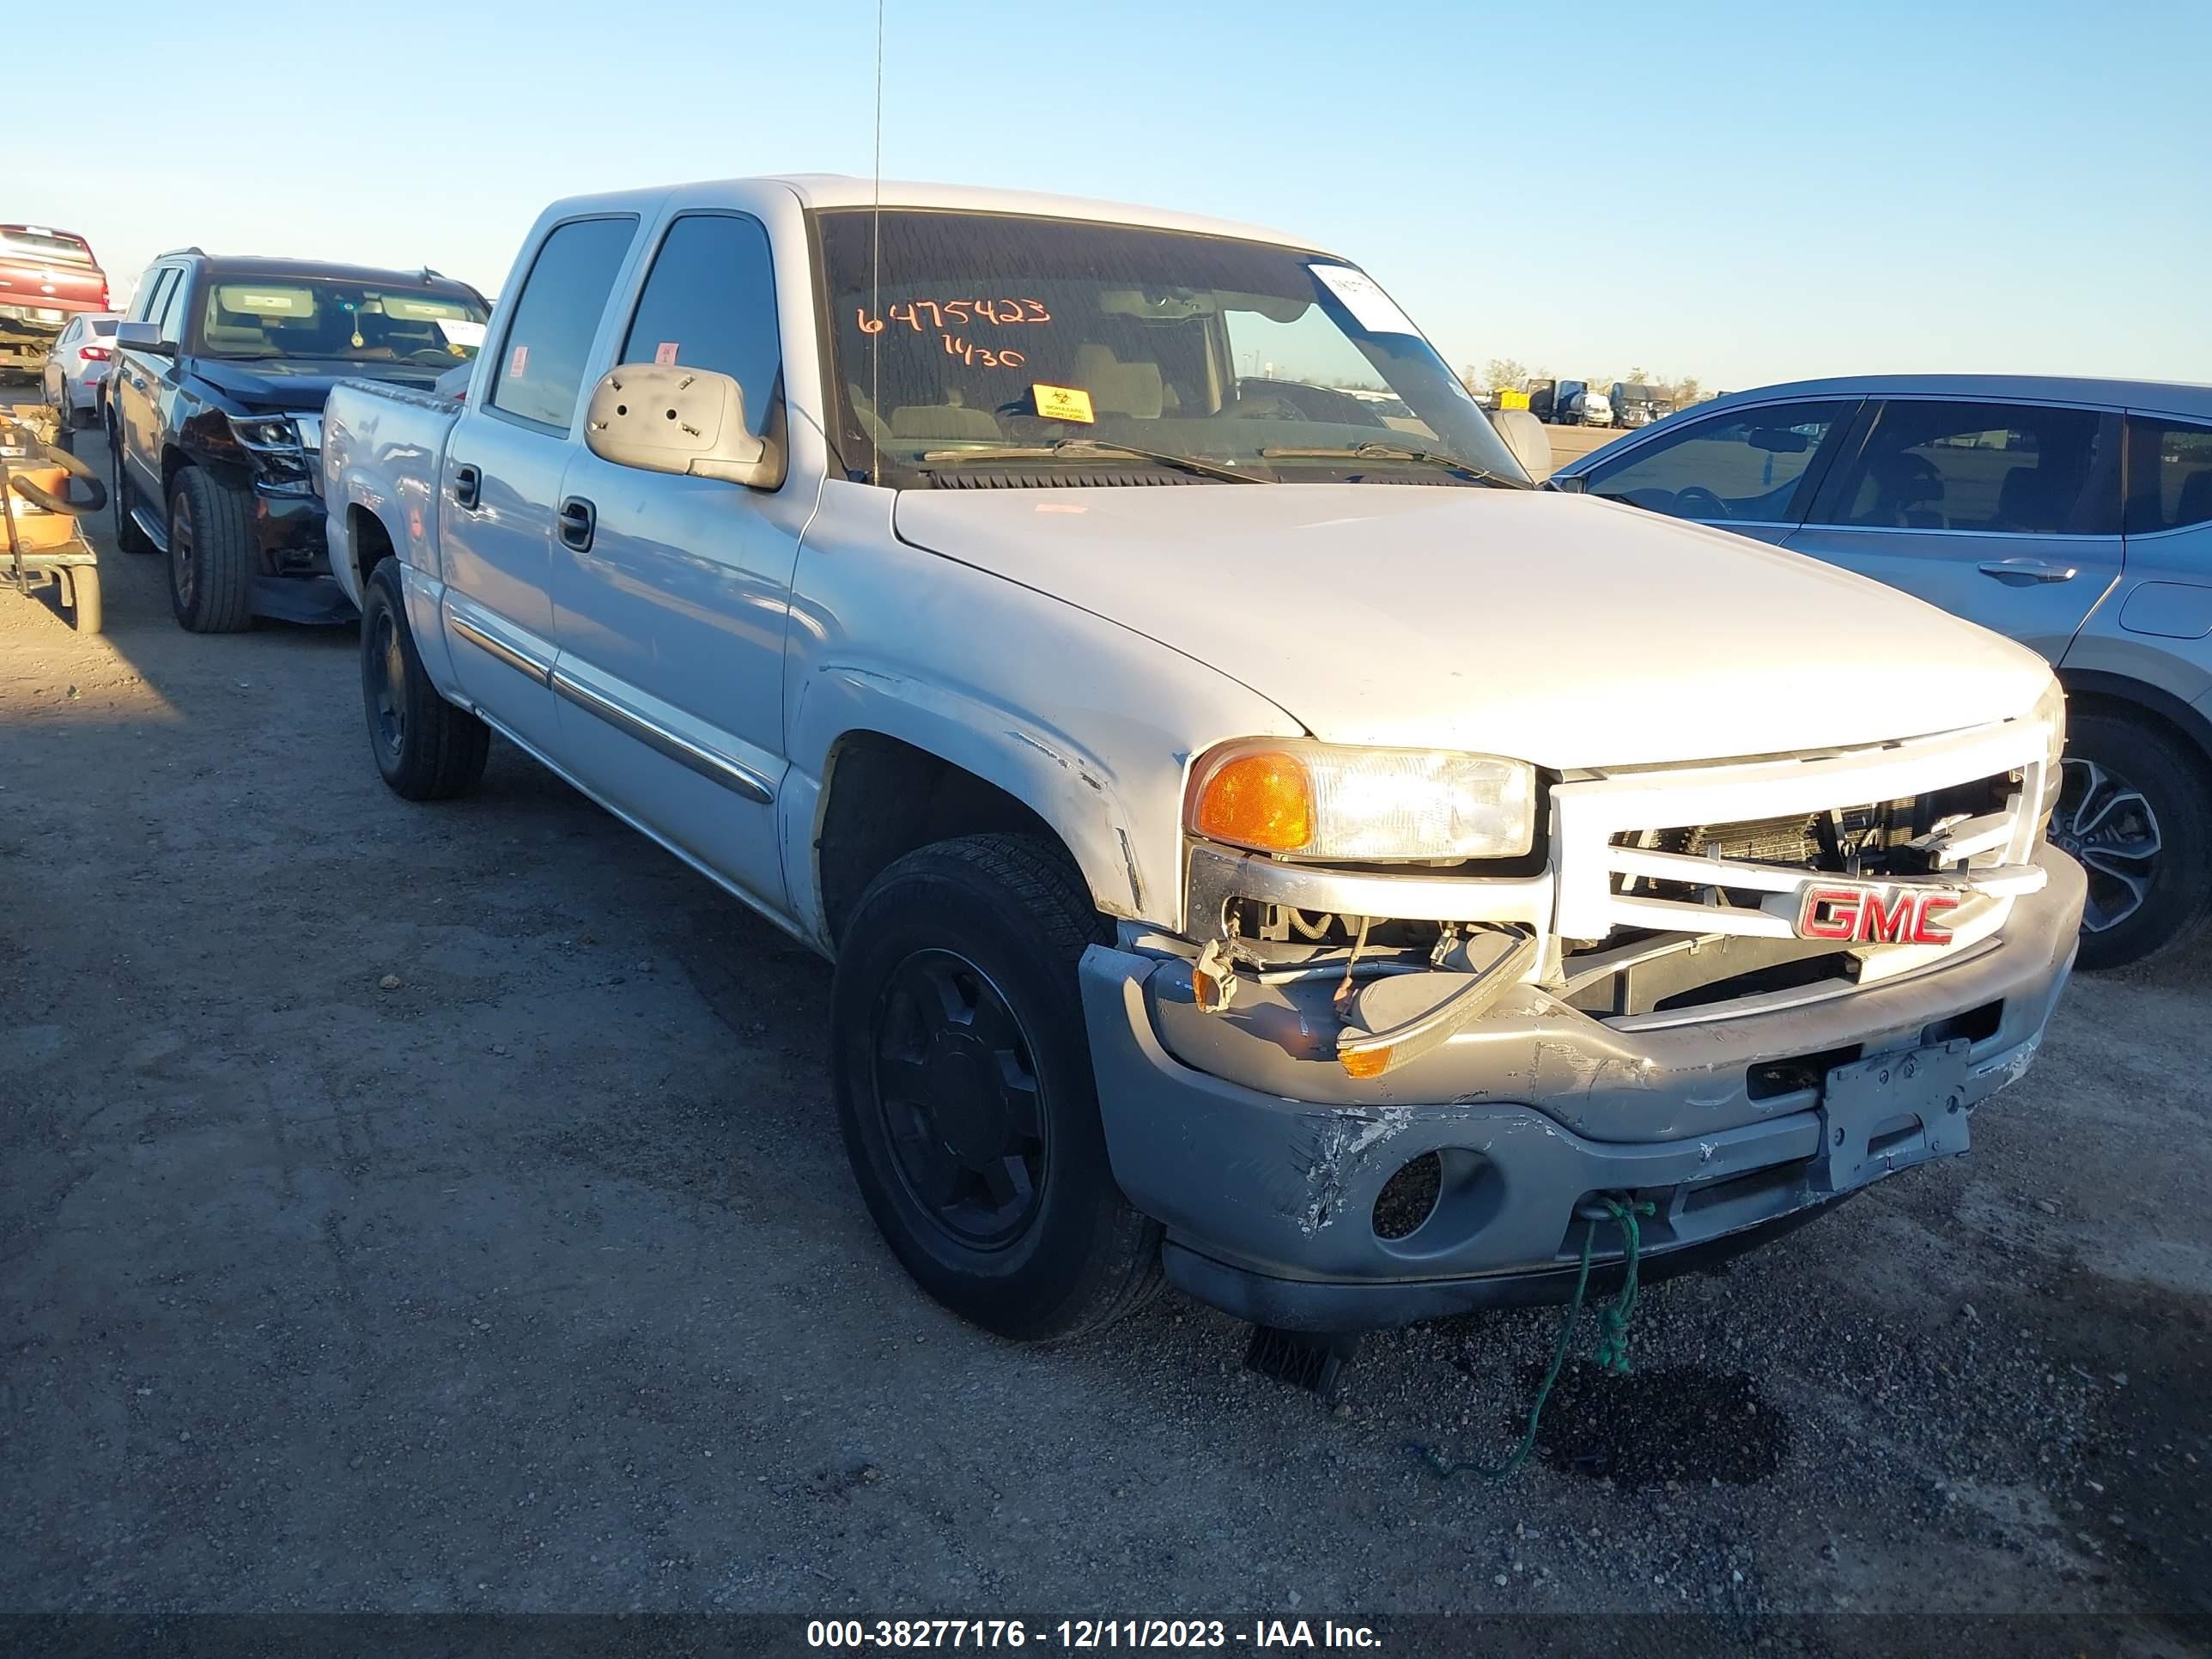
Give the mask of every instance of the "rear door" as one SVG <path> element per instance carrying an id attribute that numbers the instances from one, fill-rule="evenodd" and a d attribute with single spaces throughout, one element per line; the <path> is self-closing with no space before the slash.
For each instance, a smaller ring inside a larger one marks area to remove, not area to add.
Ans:
<path id="1" fill-rule="evenodd" d="M 1893 398 L 1873 402 L 1847 454 L 1839 459 L 1785 546 L 1868 575 L 2017 640 L 2056 663 L 2120 573 L 2124 552 L 2121 534 L 2121 421 L 2118 411 L 2087 406 L 1930 398 Z"/>
<path id="2" fill-rule="evenodd" d="M 449 437 L 441 477 L 439 524 L 447 581 L 445 608 L 456 675 L 473 702 L 509 732 L 550 758 L 558 756 L 558 728 L 550 678 L 556 650 L 550 582 L 553 520 L 582 406 L 585 375 L 616 282 L 628 258 L 640 222 L 635 215 L 581 216 L 554 226 L 540 244 L 514 301 L 499 307 L 499 337 L 486 346 L 494 360 L 484 397 L 465 407 Z"/>
<path id="3" fill-rule="evenodd" d="M 782 662 L 792 579 L 811 495 L 789 477 L 777 491 L 752 490 L 725 481 L 650 472 L 608 462 L 576 444 L 568 465 L 552 555 L 564 754 L 581 781 L 780 912 L 786 902 L 773 800 L 782 775 Z M 770 439 L 781 398 L 781 348 L 770 235 L 758 219 L 731 210 L 681 212 L 661 235 L 608 362 L 681 364 L 730 374 L 742 386 L 750 431 Z"/>
<path id="4" fill-rule="evenodd" d="M 2155 688 L 2182 703 L 2203 706 L 2212 695 L 2212 419 L 2130 412 L 2127 418 L 2126 567 L 2118 586 L 2092 617 L 2065 658 L 2068 669 L 2116 675 Z"/>
<path id="5" fill-rule="evenodd" d="M 1681 416 L 1644 441 L 1623 445 L 1582 473 L 1587 493 L 1778 544 L 1796 529 L 1807 503 L 1846 439 L 1860 405 L 1856 398 L 1800 399 L 1732 408 L 1700 417 Z"/>

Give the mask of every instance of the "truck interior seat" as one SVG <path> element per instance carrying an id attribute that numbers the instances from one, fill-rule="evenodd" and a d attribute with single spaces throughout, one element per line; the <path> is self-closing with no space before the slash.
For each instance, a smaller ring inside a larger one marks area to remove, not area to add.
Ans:
<path id="1" fill-rule="evenodd" d="M 1090 393 L 1094 413 L 1109 413 L 1143 419 L 1159 419 L 1164 408 L 1164 382 L 1158 363 L 1146 362 L 1121 363 L 1109 346 L 1085 343 L 1076 349 L 1073 364 L 1074 383 Z"/>

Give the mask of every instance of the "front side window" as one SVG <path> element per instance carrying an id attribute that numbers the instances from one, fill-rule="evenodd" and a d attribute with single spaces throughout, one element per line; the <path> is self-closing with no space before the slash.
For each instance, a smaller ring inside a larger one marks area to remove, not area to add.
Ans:
<path id="1" fill-rule="evenodd" d="M 1857 407 L 1850 401 L 1817 401 L 1766 405 L 1714 416 L 1681 426 L 1588 474 L 1587 492 L 1674 516 L 1708 522 L 1790 523 L 1796 518 L 1794 500 L 1822 446 Z"/>
<path id="2" fill-rule="evenodd" d="M 1896 399 L 1882 404 L 1860 450 L 1825 489 L 1814 516 L 1821 523 L 1850 526 L 2040 534 L 2118 534 L 2119 526 L 2118 421 L 2095 410 L 2013 404 Z"/>
<path id="3" fill-rule="evenodd" d="M 574 221 L 557 227 L 542 246 L 516 298 L 489 399 L 490 406 L 521 419 L 566 431 L 574 416 L 592 340 L 637 226 L 634 216 Z"/>
<path id="4" fill-rule="evenodd" d="M 2212 522 L 2212 425 L 2131 416 L 2129 419 L 2130 487 L 2126 518 L 2127 534 L 2140 535 Z"/>
<path id="5" fill-rule="evenodd" d="M 148 274 L 150 280 L 143 280 L 131 314 L 133 321 L 149 321 L 157 318 L 169 290 L 179 275 L 173 267 L 156 267 Z"/>
<path id="6" fill-rule="evenodd" d="M 1358 270 L 1324 255 L 1218 236 L 1057 219 L 904 210 L 817 214 L 831 327 L 831 387 L 838 407 L 838 448 L 851 475 L 906 487 L 1037 487 L 1073 483 L 1153 484 L 1164 471 L 1290 483 L 1481 483 L 1480 477 L 1524 488 L 1527 477 L 1457 379 L 1384 293 Z"/>
<path id="7" fill-rule="evenodd" d="M 755 436 L 763 434 L 776 396 L 781 356 L 770 245 L 764 227 L 748 216 L 700 214 L 678 217 L 671 227 L 653 259 L 618 361 L 626 363 L 683 364 L 729 374 L 744 390 L 747 424 Z"/>
<path id="8" fill-rule="evenodd" d="M 189 273 L 180 270 L 176 273 L 175 280 L 168 284 L 161 296 L 158 311 L 155 313 L 159 339 L 162 343 L 173 347 L 181 341 L 185 294 L 190 283 Z"/>

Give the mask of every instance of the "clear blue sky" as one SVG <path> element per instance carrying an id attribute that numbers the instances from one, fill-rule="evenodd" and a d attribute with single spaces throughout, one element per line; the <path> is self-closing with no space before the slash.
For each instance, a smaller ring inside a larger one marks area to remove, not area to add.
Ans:
<path id="1" fill-rule="evenodd" d="M 2189 0 L 1807 3 L 1217 3 L 1110 6 L 888 0 L 885 173 L 1119 198 L 1253 220 L 1322 240 L 1366 264 L 1457 365 L 1505 356 L 1564 374 L 1695 374 L 1711 389 L 1848 370 L 2018 370 L 2212 380 L 2212 7 Z M 115 0 L 99 11 L 107 70 L 82 85 L 86 136 L 33 167 L 57 130 L 51 109 L 19 138 L 0 210 L 85 233 L 123 291 L 151 254 L 172 246 L 436 267 L 495 290 L 520 235 L 546 200 L 596 189 L 771 171 L 869 171 L 873 101 L 873 0 L 670 4 L 656 0 L 455 0 L 441 7 L 193 8 Z"/>

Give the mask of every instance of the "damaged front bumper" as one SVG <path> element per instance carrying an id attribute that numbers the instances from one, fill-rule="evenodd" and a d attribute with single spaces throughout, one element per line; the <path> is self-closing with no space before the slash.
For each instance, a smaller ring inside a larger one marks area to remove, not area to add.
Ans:
<path id="1" fill-rule="evenodd" d="M 1369 1329 L 1486 1305 L 1564 1298 L 1571 1290 L 1590 1205 L 1597 1194 L 1628 1192 L 1656 1206 L 1643 1239 L 1654 1273 L 1757 1237 L 1899 1169 L 1966 1151 L 1972 1109 L 2027 1070 L 2070 967 L 2084 890 L 2081 868 L 2061 854 L 2039 848 L 2046 884 L 2014 902 L 2002 930 L 1921 971 L 1832 995 L 1784 993 L 1674 1012 L 1608 1018 L 1571 1007 L 1536 985 L 1519 985 L 1439 1048 L 1400 1071 L 1363 1081 L 1336 1063 L 1326 984 L 1268 985 L 1222 1014 L 1200 1012 L 1187 960 L 1094 945 L 1084 957 L 1081 985 L 1113 1172 L 1133 1204 L 1165 1225 L 1168 1276 L 1199 1298 L 1259 1323 L 1315 1331 Z M 1599 1256 L 1618 1244 L 1601 1226 Z"/>

